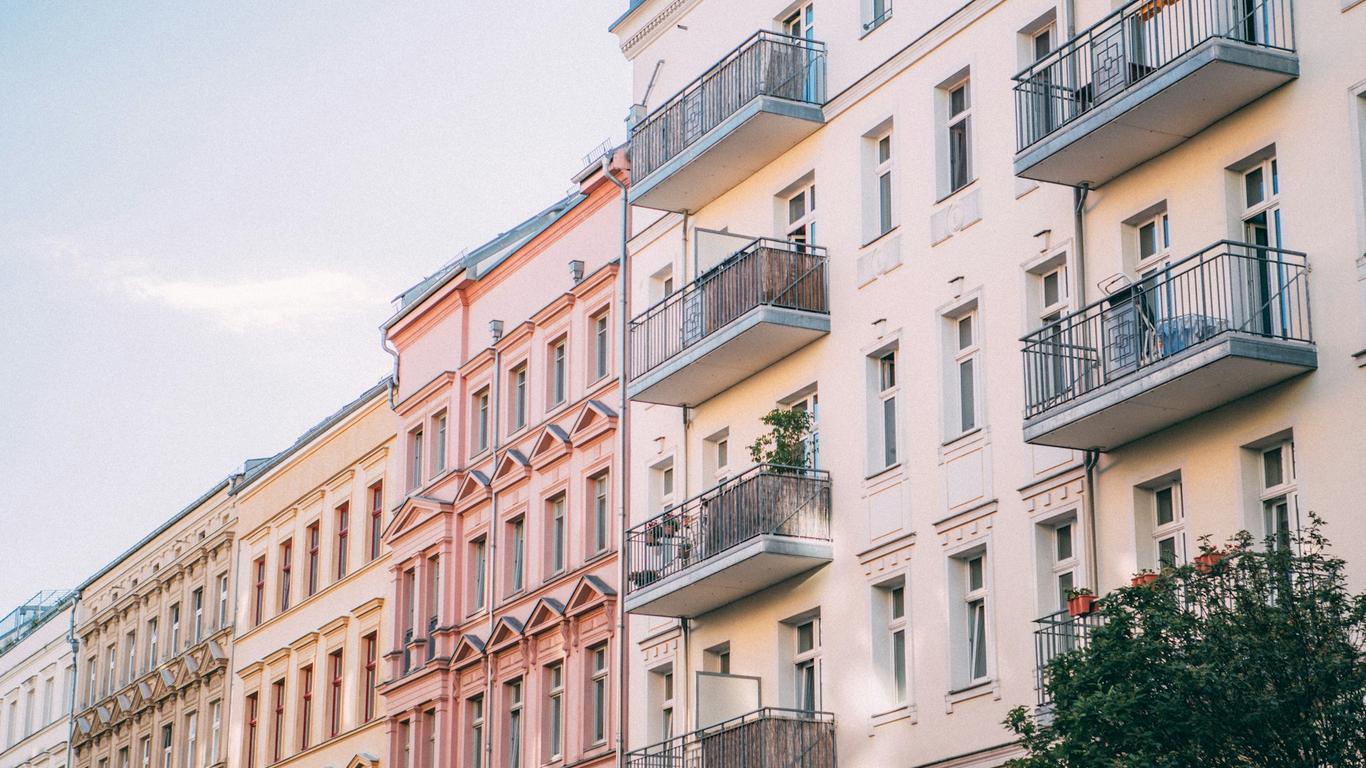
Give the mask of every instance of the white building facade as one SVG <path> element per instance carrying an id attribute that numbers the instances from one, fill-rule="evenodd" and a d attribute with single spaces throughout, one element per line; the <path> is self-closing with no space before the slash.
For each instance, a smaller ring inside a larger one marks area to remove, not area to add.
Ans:
<path id="1" fill-rule="evenodd" d="M 68 764 L 68 741 L 71 724 L 71 703 L 76 679 L 70 635 L 74 593 L 67 591 L 41 592 L 0 620 L 0 768 L 65 768 Z"/>

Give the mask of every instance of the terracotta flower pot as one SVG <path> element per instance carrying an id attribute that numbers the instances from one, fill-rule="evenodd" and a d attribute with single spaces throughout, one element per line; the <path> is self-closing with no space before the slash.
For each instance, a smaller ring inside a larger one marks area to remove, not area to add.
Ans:
<path id="1" fill-rule="evenodd" d="M 1195 558 L 1195 564 L 1198 571 L 1202 573 L 1208 573 L 1227 557 L 1227 553 L 1219 551 L 1204 552 Z"/>
<path id="2" fill-rule="evenodd" d="M 1135 575 L 1131 580 L 1131 585 L 1136 587 L 1149 585 L 1157 580 L 1158 576 L 1156 573 L 1149 572 Z"/>
<path id="3" fill-rule="evenodd" d="M 1094 611 L 1098 598 L 1094 595 L 1077 595 L 1067 600 L 1069 614 L 1073 617 L 1078 617 L 1088 615 Z"/>

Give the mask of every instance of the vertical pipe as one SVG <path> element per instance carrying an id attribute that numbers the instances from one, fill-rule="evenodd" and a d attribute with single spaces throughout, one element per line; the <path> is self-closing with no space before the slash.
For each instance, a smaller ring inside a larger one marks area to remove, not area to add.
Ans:
<path id="1" fill-rule="evenodd" d="M 489 529 L 487 534 L 488 544 L 484 565 L 486 587 L 485 606 L 488 627 L 486 642 L 490 641 L 495 627 L 495 585 L 498 568 L 492 565 L 497 562 L 498 496 L 496 492 L 491 492 Z M 502 719 L 493 717 L 494 709 L 494 670 L 493 656 L 485 650 L 486 693 L 484 699 L 484 721 L 486 730 L 485 747 L 487 758 L 484 765 L 493 766 L 494 744 L 497 733 L 496 724 Z M 492 437 L 492 454 L 496 467 L 499 442 L 499 412 L 501 385 L 501 352 L 494 341 L 494 371 L 490 399 L 489 429 Z M 525 700 L 526 684 L 523 680 L 523 695 Z M 519 728 L 524 724 L 519 718 Z M 519 748 L 523 744 L 519 738 Z"/>

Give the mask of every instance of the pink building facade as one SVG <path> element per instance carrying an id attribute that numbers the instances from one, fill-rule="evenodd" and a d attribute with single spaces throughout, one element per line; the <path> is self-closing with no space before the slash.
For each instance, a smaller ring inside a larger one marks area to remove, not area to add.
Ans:
<path id="1" fill-rule="evenodd" d="M 383 697 L 386 704 L 390 765 L 400 768 L 591 766 L 612 764 L 617 745 L 618 632 L 615 605 L 618 591 L 620 350 L 618 269 L 623 155 L 579 173 L 577 192 L 452 262 L 405 293 L 397 313 L 384 325 L 385 341 L 398 361 L 394 396 L 403 497 L 383 535 L 391 553 L 392 622 Z"/>

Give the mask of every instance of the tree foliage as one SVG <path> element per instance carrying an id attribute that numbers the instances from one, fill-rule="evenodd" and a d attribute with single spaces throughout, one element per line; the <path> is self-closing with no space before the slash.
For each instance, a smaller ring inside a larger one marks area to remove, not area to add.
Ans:
<path id="1" fill-rule="evenodd" d="M 775 408 L 761 418 L 761 422 L 770 428 L 768 432 L 758 437 L 749 447 L 752 460 L 757 463 L 785 467 L 806 468 L 808 463 L 805 441 L 811 431 L 811 417 L 809 411 L 789 408 Z"/>
<path id="2" fill-rule="evenodd" d="M 1258 545 L 1243 531 L 1222 551 L 1204 544 L 1198 563 L 1166 570 L 1151 584 L 1121 588 L 1099 600 L 1099 620 L 1077 649 L 1059 655 L 1045 667 L 1045 681 L 1054 705 L 1043 718 L 1022 707 L 1012 710 L 1005 725 L 1018 735 L 1028 755 L 1009 764 L 1014 768 L 1177 768 L 1237 766 L 1327 768 L 1366 766 L 1366 663 L 1363 659 L 1363 631 L 1366 627 L 1366 595 L 1353 595 L 1347 588 L 1343 561 L 1330 555 L 1318 517 L 1290 546 Z"/>

